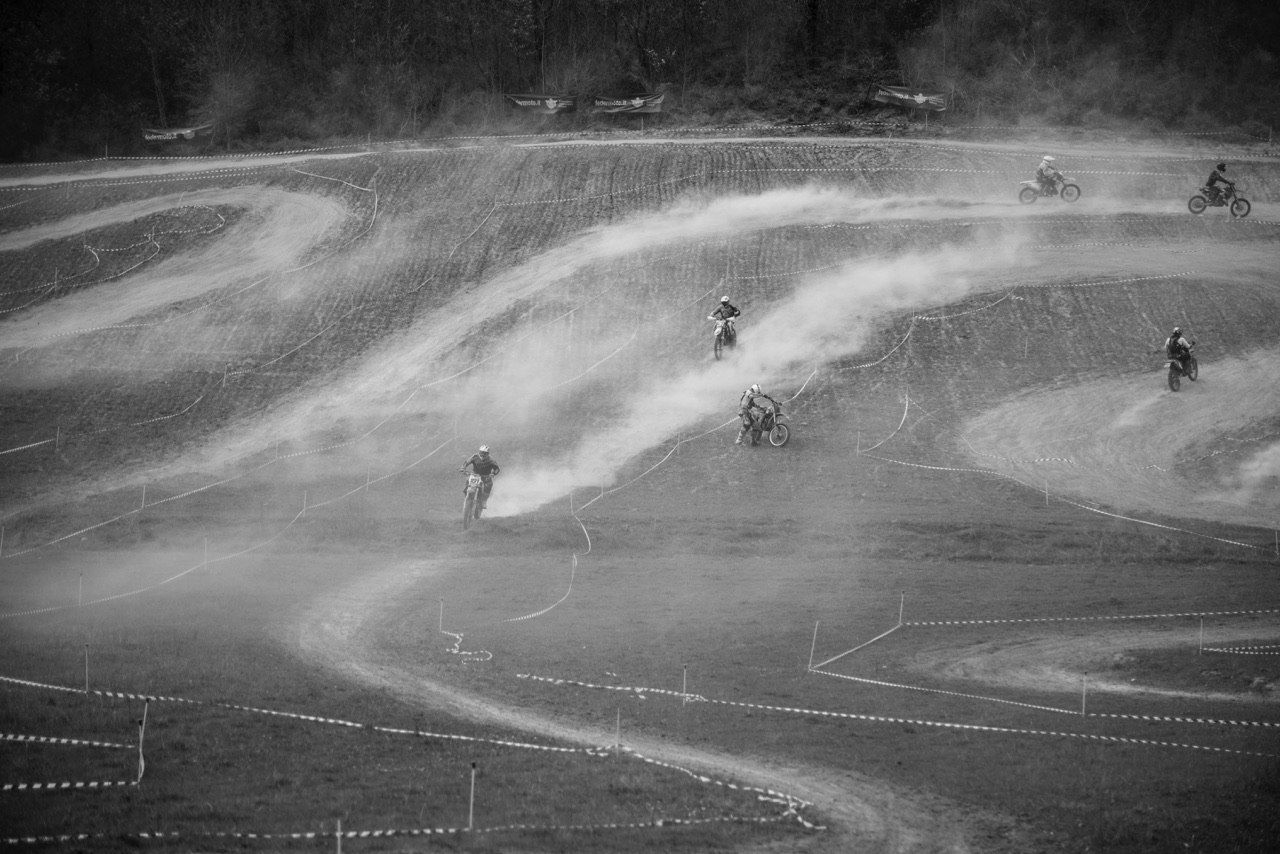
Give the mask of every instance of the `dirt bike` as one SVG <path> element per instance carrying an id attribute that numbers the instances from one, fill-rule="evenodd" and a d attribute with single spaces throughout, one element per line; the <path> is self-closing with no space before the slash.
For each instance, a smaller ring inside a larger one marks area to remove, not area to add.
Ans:
<path id="1" fill-rule="evenodd" d="M 1020 182 L 1019 201 L 1024 204 L 1034 203 L 1038 198 L 1058 196 L 1064 201 L 1071 203 L 1076 201 L 1080 198 L 1081 192 L 1079 186 L 1063 175 L 1054 176 L 1053 182 L 1047 186 L 1043 185 L 1037 180 L 1029 180 Z"/>
<path id="2" fill-rule="evenodd" d="M 715 320 L 715 327 L 713 337 L 713 350 L 714 356 L 717 360 L 721 358 L 723 350 L 727 347 L 732 348 L 736 342 L 736 332 L 732 318 L 721 319 L 710 315 L 707 320 Z"/>
<path id="3" fill-rule="evenodd" d="M 462 521 L 464 530 L 468 529 L 474 520 L 479 520 L 483 506 L 483 497 L 484 479 L 479 475 L 470 471 L 467 475 L 467 482 L 464 493 L 463 517 Z"/>
<path id="4" fill-rule="evenodd" d="M 1238 195 L 1236 189 L 1230 186 L 1225 186 L 1220 190 L 1206 186 L 1201 188 L 1197 194 L 1192 196 L 1188 202 L 1188 209 L 1192 214 L 1199 215 L 1203 213 L 1208 206 L 1227 206 L 1232 217 L 1242 218 L 1247 216 L 1251 210 L 1251 206 L 1248 200 Z"/>
<path id="5" fill-rule="evenodd" d="M 765 411 L 756 421 L 751 431 L 753 444 L 758 443 L 763 435 L 767 435 L 771 445 L 778 447 L 785 445 L 789 439 L 789 427 L 782 422 L 784 415 L 780 405 Z"/>
<path id="6" fill-rule="evenodd" d="M 1193 353 L 1189 349 L 1185 370 L 1179 359 L 1173 358 L 1168 360 L 1167 365 L 1168 372 L 1167 377 L 1168 388 L 1175 393 L 1180 390 L 1180 380 L 1184 376 L 1194 382 L 1198 376 L 1198 363 Z M 1192 342 L 1192 350 L 1194 347 L 1194 342 Z"/>

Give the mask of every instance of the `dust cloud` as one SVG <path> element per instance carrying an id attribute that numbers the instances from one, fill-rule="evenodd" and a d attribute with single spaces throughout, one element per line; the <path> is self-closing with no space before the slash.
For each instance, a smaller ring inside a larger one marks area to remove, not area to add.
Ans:
<path id="1" fill-rule="evenodd" d="M 666 441 L 679 433 L 711 428 L 735 416 L 740 393 L 753 382 L 759 382 L 774 398 L 787 399 L 802 371 L 862 351 L 879 321 L 906 311 L 954 301 L 986 287 L 984 275 L 1006 268 L 1014 262 L 1018 247 L 1016 241 L 1006 243 L 942 250 L 898 257 L 891 260 L 851 262 L 835 273 L 807 279 L 796 291 L 767 310 L 751 328 L 749 344 L 715 365 L 691 364 L 678 374 L 649 379 L 620 402 L 616 424 L 587 434 L 570 453 L 505 477 L 501 492 L 491 504 L 491 516 L 514 515 L 530 511 L 576 488 L 611 484 L 618 470 L 638 452 Z"/>
<path id="2" fill-rule="evenodd" d="M 650 379 L 654 366 L 636 361 L 654 344 L 654 319 L 687 305 L 688 316 L 706 315 L 706 307 L 689 304 L 715 281 L 647 283 L 642 269 L 623 281 L 591 280 L 600 265 L 627 263 L 641 253 L 677 251 L 783 227 L 969 217 L 985 207 L 929 198 L 863 196 L 847 189 L 808 187 L 689 201 L 586 232 L 458 293 L 405 331 L 367 353 L 351 369 L 322 386 L 310 388 L 256 420 L 233 427 L 196 455 L 205 466 L 250 455 L 282 439 L 303 440 L 321 425 L 344 424 L 354 435 L 377 430 L 383 441 L 403 430 L 419 431 L 451 419 L 456 429 L 520 439 L 521 430 L 582 383 L 607 376 L 611 427 L 583 438 L 571 459 L 610 459 L 609 464 L 529 459 L 536 474 L 504 477 L 503 500 L 494 502 L 495 513 L 525 512 L 576 483 L 598 485 L 630 456 L 717 412 L 734 413 L 738 392 L 752 381 L 778 381 L 798 364 L 840 357 L 860 349 L 873 320 L 895 311 L 953 300 L 980 287 L 980 273 L 1012 262 L 1012 248 L 1001 245 L 909 255 L 891 262 L 853 263 L 834 274 L 812 280 L 752 319 L 750 351 L 729 364 L 706 368 L 703 347 L 689 352 L 687 372 Z M 571 355 L 547 320 L 526 313 L 530 305 L 576 306 L 583 347 Z M 482 335 L 484 324 L 518 315 L 501 337 Z"/>
<path id="3" fill-rule="evenodd" d="M 1280 442 L 1277 442 L 1252 455 L 1249 459 L 1240 464 L 1235 474 L 1235 487 L 1224 496 L 1225 500 L 1244 505 L 1253 503 L 1260 493 L 1265 493 L 1268 497 L 1273 498 L 1280 493 Z"/>
<path id="4" fill-rule="evenodd" d="M 53 239 L 183 206 L 233 205 L 248 208 L 247 215 L 225 230 L 209 247 L 193 253 L 162 259 L 143 272 L 68 295 L 20 313 L 0 324 L 0 347 L 36 347 L 88 330 L 111 326 L 171 304 L 235 285 L 244 286 L 290 267 L 333 230 L 341 227 L 348 210 L 334 199 L 264 187 L 175 194 L 114 207 L 6 235 L 0 248 L 21 248 L 42 240 Z"/>

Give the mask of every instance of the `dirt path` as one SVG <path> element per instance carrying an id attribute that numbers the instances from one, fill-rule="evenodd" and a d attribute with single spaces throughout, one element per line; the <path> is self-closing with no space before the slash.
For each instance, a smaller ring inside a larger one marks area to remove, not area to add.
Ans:
<path id="1" fill-rule="evenodd" d="M 1036 692 L 1078 692 L 1086 674 L 1090 692 L 1243 703 L 1280 703 L 1280 696 L 1264 694 L 1249 695 L 1172 690 L 1108 677 L 1102 671 L 1115 657 L 1133 649 L 1184 646 L 1196 642 L 1196 628 L 1190 622 L 1184 627 L 1124 628 L 1092 632 L 1087 636 L 1028 637 L 966 644 L 951 636 L 944 644 L 916 653 L 914 667 L 946 678 L 981 682 L 996 686 Z M 1246 626 L 1214 627 L 1211 640 L 1216 644 L 1252 639 L 1278 631 L 1273 620 L 1264 625 L 1253 623 Z"/>
<path id="2" fill-rule="evenodd" d="M 1015 398 L 967 422 L 962 436 L 975 461 L 1029 483 L 1047 483 L 1049 491 L 1137 513 L 1196 518 L 1219 522 L 1272 527 L 1280 516 L 1280 493 L 1273 486 L 1280 467 L 1275 451 L 1277 441 L 1255 443 L 1240 459 L 1236 477 L 1232 482 L 1212 483 L 1183 474 L 1200 456 L 1237 449 L 1220 438 L 1280 413 L 1280 389 L 1273 380 L 1277 352 L 1267 350 L 1243 358 L 1206 362 L 1197 383 L 1186 382 L 1177 395 L 1164 388 L 1157 373 L 1097 379 L 1072 388 L 1047 390 Z M 1064 413 L 1090 413 L 1087 422 L 1064 424 Z M 1207 450 L 1192 450 L 1205 442 L 1211 443 Z"/>
<path id="3" fill-rule="evenodd" d="M 245 285 L 294 265 L 330 231 L 342 225 L 348 209 L 332 198 L 271 188 L 255 187 L 173 194 L 117 206 L 0 236 L 0 250 L 22 248 L 43 240 L 70 237 L 92 229 L 136 219 L 179 207 L 233 205 L 247 208 L 249 213 L 204 250 L 162 259 L 136 275 L 71 294 L 23 312 L 0 324 L 0 344 L 6 347 L 36 347 L 80 332 L 112 326 L 167 305 L 237 284 Z"/>
<path id="4" fill-rule="evenodd" d="M 972 841 L 984 817 L 964 814 L 953 805 L 893 792 L 883 783 L 848 772 L 689 748 L 659 739 L 628 737 L 625 745 L 642 755 L 732 780 L 777 790 L 814 803 L 806 814 L 810 820 L 824 822 L 827 828 L 807 841 L 804 850 L 812 852 L 941 852 L 992 851 L 988 840 L 977 849 Z M 415 563 L 389 565 L 376 576 L 363 577 L 346 588 L 325 592 L 287 632 L 286 642 L 299 649 L 302 655 L 344 677 L 466 719 L 511 728 L 561 742 L 596 746 L 613 744 L 613 734 L 607 730 L 544 717 L 422 676 L 402 663 L 382 660 L 374 642 L 376 622 L 413 586 L 434 571 L 430 564 Z"/>

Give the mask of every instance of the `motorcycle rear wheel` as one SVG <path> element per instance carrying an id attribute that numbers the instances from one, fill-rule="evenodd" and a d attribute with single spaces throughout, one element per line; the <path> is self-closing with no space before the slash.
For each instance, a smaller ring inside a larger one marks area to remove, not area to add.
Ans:
<path id="1" fill-rule="evenodd" d="M 1168 372 L 1168 378 L 1167 380 L 1169 389 L 1174 392 L 1178 392 L 1180 388 L 1180 382 L 1181 372 L 1176 363 L 1170 365 Z"/>
<path id="2" fill-rule="evenodd" d="M 1190 213 L 1197 215 L 1202 214 L 1206 209 L 1208 202 L 1202 195 L 1194 195 L 1189 200 L 1187 204 Z"/>
<path id="3" fill-rule="evenodd" d="M 789 439 L 789 428 L 784 424 L 774 424 L 768 435 L 771 446 L 780 447 L 786 444 Z"/>
<path id="4" fill-rule="evenodd" d="M 1064 184 L 1061 189 L 1061 198 L 1065 201 L 1071 203 L 1076 201 L 1080 198 L 1081 192 L 1079 187 L 1074 184 Z"/>
<path id="5" fill-rule="evenodd" d="M 1189 360 L 1187 368 L 1186 375 L 1193 383 L 1198 377 L 1198 362 L 1193 355 Z"/>
<path id="6" fill-rule="evenodd" d="M 1024 204 L 1030 204 L 1035 202 L 1040 193 L 1032 187 L 1024 187 L 1020 190 L 1018 198 L 1020 202 Z"/>
<path id="7" fill-rule="evenodd" d="M 469 492 L 464 499 L 463 518 L 463 529 L 466 530 L 470 527 L 475 516 L 476 500 L 476 496 Z"/>
<path id="8" fill-rule="evenodd" d="M 1242 218 L 1248 216 L 1251 209 L 1251 204 L 1245 199 L 1241 198 L 1237 198 L 1232 201 L 1230 208 L 1230 212 L 1233 217 Z"/>

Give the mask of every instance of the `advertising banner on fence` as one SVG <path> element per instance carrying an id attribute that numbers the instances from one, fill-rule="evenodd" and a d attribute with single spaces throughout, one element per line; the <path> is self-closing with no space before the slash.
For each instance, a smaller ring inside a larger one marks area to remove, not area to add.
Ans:
<path id="1" fill-rule="evenodd" d="M 144 141 L 157 141 L 190 140 L 211 135 L 213 126 L 211 122 L 202 125 L 184 128 L 160 129 L 143 128 Z"/>
<path id="2" fill-rule="evenodd" d="M 657 113 L 661 112 L 665 94 L 641 94 L 636 96 L 624 97 L 596 96 L 593 100 L 593 112 L 602 113 Z"/>
<path id="3" fill-rule="evenodd" d="M 524 110 L 547 114 L 573 111 L 576 106 L 576 97 L 568 95 L 512 94 L 504 94 L 504 98 L 513 105 Z"/>
<path id="4" fill-rule="evenodd" d="M 946 94 L 926 93 L 904 87 L 878 85 L 873 92 L 871 100 L 883 103 L 896 105 L 911 109 L 916 109 L 932 111 L 941 111 L 947 109 Z"/>

